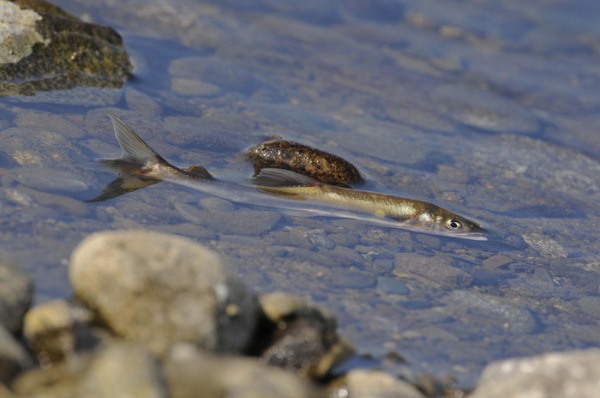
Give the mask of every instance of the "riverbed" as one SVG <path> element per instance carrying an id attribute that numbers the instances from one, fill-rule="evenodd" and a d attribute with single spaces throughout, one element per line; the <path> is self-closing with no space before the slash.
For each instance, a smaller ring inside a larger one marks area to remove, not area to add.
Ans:
<path id="1" fill-rule="evenodd" d="M 71 91 L 0 99 L 0 250 L 34 277 L 37 302 L 71 296 L 66 270 L 71 251 L 88 233 L 109 229 L 147 229 L 187 236 L 221 254 L 233 270 L 258 292 L 283 291 L 308 296 L 336 316 L 341 334 L 358 348 L 357 362 L 404 375 L 424 372 L 472 387 L 484 365 L 496 359 L 600 345 L 600 257 L 598 244 L 600 220 L 600 26 L 600 7 L 592 0 L 571 2 L 465 1 L 285 1 L 110 0 L 89 4 L 82 0 L 63 0 L 54 2 L 78 17 L 114 27 L 123 37 L 136 68 L 123 89 Z M 107 114 L 117 115 L 138 132 L 156 151 L 180 167 L 200 163 L 218 178 L 245 183 L 252 175 L 252 167 L 242 155 L 245 149 L 275 135 L 295 140 L 350 160 L 365 177 L 364 189 L 430 201 L 480 222 L 490 235 L 486 243 L 410 232 L 351 220 L 300 217 L 269 208 L 239 204 L 163 182 L 103 203 L 85 203 L 116 176 L 97 161 L 120 156 Z"/>

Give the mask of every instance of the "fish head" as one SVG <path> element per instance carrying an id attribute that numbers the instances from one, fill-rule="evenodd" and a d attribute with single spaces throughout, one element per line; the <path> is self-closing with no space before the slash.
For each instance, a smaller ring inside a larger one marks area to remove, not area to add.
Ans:
<path id="1" fill-rule="evenodd" d="M 464 232 L 480 233 L 484 231 L 478 223 L 472 221 L 460 216 L 455 215 L 446 219 L 444 224 L 447 229 L 451 231 Z"/>
<path id="2" fill-rule="evenodd" d="M 430 232 L 443 235 L 460 237 L 477 236 L 481 236 L 486 231 L 477 223 L 443 208 L 428 204 L 418 214 L 412 221 L 408 223 L 430 230 Z"/>
<path id="3" fill-rule="evenodd" d="M 439 229 L 443 229 L 450 233 L 482 233 L 484 231 L 478 223 L 461 216 L 445 209 L 438 208 L 434 217 Z"/>

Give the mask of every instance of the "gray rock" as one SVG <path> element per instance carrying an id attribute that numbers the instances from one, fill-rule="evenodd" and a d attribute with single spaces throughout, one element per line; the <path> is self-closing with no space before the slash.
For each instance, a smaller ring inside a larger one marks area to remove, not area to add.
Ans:
<path id="1" fill-rule="evenodd" d="M 395 256 L 396 265 L 393 273 L 409 286 L 414 285 L 429 291 L 440 289 L 453 288 L 470 286 L 473 277 L 468 273 L 464 271 L 452 266 L 452 258 L 445 254 L 439 253 L 432 257 L 422 255 L 415 253 L 400 253 Z"/>
<path id="2" fill-rule="evenodd" d="M 496 133 L 515 132 L 532 133 L 537 131 L 539 124 L 533 115 L 519 104 L 495 94 L 466 86 L 456 87 L 447 85 L 437 88 L 434 94 L 434 99 L 439 107 L 444 109 L 452 118 L 466 125 Z"/>
<path id="3" fill-rule="evenodd" d="M 384 372 L 376 370 L 353 370 L 335 380 L 327 387 L 330 392 L 330 396 L 335 397 L 370 398 L 424 398 L 424 395 L 415 387 Z"/>
<path id="4" fill-rule="evenodd" d="M 578 303 L 580 307 L 584 312 L 588 314 L 594 319 L 600 319 L 600 297 L 596 296 L 585 296 L 578 299 Z"/>
<path id="5" fill-rule="evenodd" d="M 174 347 L 170 354 L 165 360 L 163 369 L 171 398 L 209 398 L 218 397 L 255 398 L 317 398 L 323 396 L 305 382 L 293 374 L 280 369 L 264 365 L 257 359 L 234 357 L 222 358 L 213 356 L 199 351 L 194 347 L 188 344 L 179 344 Z"/>
<path id="6" fill-rule="evenodd" d="M 503 298 L 490 295 L 474 291 L 462 290 L 455 290 L 446 296 L 447 310 L 447 314 L 457 314 L 462 318 L 470 318 L 481 323 L 481 330 L 483 330 L 483 325 L 511 333 L 520 334 L 526 334 L 534 332 L 538 328 L 538 323 L 529 310 L 518 306 Z M 472 320 L 469 326 L 476 327 Z"/>
<path id="7" fill-rule="evenodd" d="M 26 352 L 25 350 L 7 330 L 0 324 L 0 383 L 9 383 L 19 372 L 32 365 L 32 360 Z"/>
<path id="8" fill-rule="evenodd" d="M 411 292 L 406 285 L 402 282 L 397 279 L 383 276 L 379 276 L 377 279 L 377 290 L 387 294 L 403 295 L 407 295 Z"/>
<path id="9" fill-rule="evenodd" d="M 161 106 L 157 103 L 156 99 L 132 87 L 128 87 L 125 92 L 125 100 L 126 100 L 128 109 L 154 118 L 159 116 L 161 111 Z"/>
<path id="10" fill-rule="evenodd" d="M 281 215 L 276 212 L 259 210 L 241 209 L 234 212 L 230 211 L 214 210 L 203 210 L 195 206 L 182 203 L 176 203 L 175 207 L 180 215 L 189 221 L 197 223 L 209 230 L 217 233 L 256 236 L 269 231 L 280 221 Z"/>
<path id="11" fill-rule="evenodd" d="M 486 367 L 482 375 L 478 386 L 470 398 L 561 398 L 600 397 L 600 349 L 588 349 L 590 350 L 573 351 L 558 353 L 549 353 L 538 356 L 494 362 Z"/>
<path id="12" fill-rule="evenodd" d="M 141 231 L 99 232 L 86 238 L 76 249 L 71 258 L 70 277 L 76 296 L 96 312 L 98 316 L 115 334 L 144 344 L 157 354 L 164 354 L 171 345 L 181 341 L 190 342 L 206 349 L 229 352 L 244 350 L 253 335 L 258 307 L 255 297 L 235 278 L 227 273 L 217 255 L 187 239 L 170 235 Z"/>
<path id="13" fill-rule="evenodd" d="M 69 163 L 72 159 L 80 159 L 85 158 L 84 153 L 70 140 L 62 134 L 55 131 L 60 131 L 56 125 L 48 128 L 40 127 L 45 125 L 50 126 L 50 123 L 40 120 L 38 126 L 21 126 L 4 130 L 0 138 L 0 143 L 4 151 L 11 156 L 14 161 L 23 167 L 27 167 L 61 169 L 67 168 Z"/>
<path id="14" fill-rule="evenodd" d="M 215 197 L 207 197 L 199 201 L 199 204 L 204 208 L 211 211 L 235 211 L 235 205 L 231 202 L 227 200 Z"/>
<path id="15" fill-rule="evenodd" d="M 566 258 L 568 254 L 567 250 L 558 242 L 542 234 L 536 233 L 532 233 L 523 235 L 524 240 L 534 249 L 538 251 L 542 257 L 551 259 Z"/>
<path id="16" fill-rule="evenodd" d="M 0 255 L 0 326 L 4 326 L 10 332 L 15 333 L 19 332 L 22 326 L 23 316 L 31 304 L 33 287 L 31 280 L 28 275 L 18 269 Z"/>
<path id="17" fill-rule="evenodd" d="M 90 189 L 82 176 L 70 171 L 49 169 L 45 167 L 23 167 L 16 170 L 12 173 L 13 177 L 19 182 L 32 188 L 46 192 L 56 190 L 71 192 L 80 192 Z"/>
<path id="18" fill-rule="evenodd" d="M 113 342 L 92 355 L 76 356 L 61 364 L 44 369 L 38 368 L 23 373 L 16 379 L 12 386 L 16 394 L 21 397 L 45 397 L 49 398 L 78 397 L 131 397 L 158 398 L 167 397 L 160 373 L 158 363 L 153 355 L 140 345 L 126 342 Z"/>
<path id="19" fill-rule="evenodd" d="M 328 276 L 331 286 L 336 288 L 353 289 L 365 289 L 373 287 L 377 284 L 377 278 L 373 273 L 355 269 L 349 268 L 341 272 L 332 274 Z"/>

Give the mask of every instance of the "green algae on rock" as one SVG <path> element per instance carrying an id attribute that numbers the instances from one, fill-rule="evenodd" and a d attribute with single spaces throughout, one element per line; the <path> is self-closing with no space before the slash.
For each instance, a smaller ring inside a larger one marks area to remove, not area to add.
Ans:
<path id="1" fill-rule="evenodd" d="M 98 87 L 121 87 L 133 67 L 124 48 L 122 39 L 118 33 L 111 28 L 92 24 L 81 21 L 57 7 L 41 0 L 0 0 L 0 96 L 21 95 L 32 95 L 36 92 L 85 86 Z"/>

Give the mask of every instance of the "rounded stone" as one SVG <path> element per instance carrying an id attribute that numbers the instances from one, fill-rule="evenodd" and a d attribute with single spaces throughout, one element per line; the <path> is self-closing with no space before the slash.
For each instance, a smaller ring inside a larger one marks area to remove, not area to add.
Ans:
<path id="1" fill-rule="evenodd" d="M 471 396 L 473 398 L 496 398 L 505 397 L 520 398 L 533 397 L 558 398 L 597 397 L 600 390 L 600 350 L 595 349 L 578 350 L 563 352 L 551 352 L 541 355 L 493 362 L 484 369 L 478 386 Z"/>
<path id="2" fill-rule="evenodd" d="M 76 350 L 89 349 L 95 345 L 97 339 L 89 325 L 92 320 L 92 314 L 90 310 L 61 299 L 48 302 L 33 307 L 25 316 L 23 334 L 30 350 L 37 358 L 42 367 L 52 366 L 75 354 Z"/>
<path id="3" fill-rule="evenodd" d="M 161 355 L 177 342 L 190 342 L 205 349 L 228 352 L 240 351 L 246 347 L 253 333 L 258 309 L 257 299 L 241 283 L 226 271 L 220 259 L 215 253 L 184 238 L 158 233 L 134 230 L 96 233 L 86 238 L 73 253 L 70 266 L 70 278 L 76 296 L 94 310 L 98 317 L 116 334 L 127 339 L 143 343 L 155 353 Z"/>
<path id="4" fill-rule="evenodd" d="M 327 389 L 331 392 L 330 396 L 340 397 L 371 398 L 394 398 L 398 397 L 409 398 L 424 398 L 424 395 L 415 387 L 382 371 L 376 370 L 363 370 L 357 369 L 349 372 L 331 382 Z"/>
<path id="5" fill-rule="evenodd" d="M 170 397 L 177 398 L 198 397 L 202 398 L 209 397 L 270 398 L 282 397 L 293 398 L 324 398 L 324 396 L 311 385 L 294 374 L 275 367 L 265 365 L 259 359 L 234 356 L 220 357 L 210 355 L 186 344 L 180 344 L 174 347 L 163 363 L 163 368 L 166 382 L 169 388 Z"/>
<path id="6" fill-rule="evenodd" d="M 139 344 L 121 341 L 114 341 L 100 347 L 92 353 L 72 356 L 68 361 L 44 368 L 40 367 L 34 367 L 18 375 L 11 386 L 17 397 L 44 397 L 48 398 L 69 397 L 123 397 L 162 398 L 168 396 L 162 378 L 159 362 L 148 350 Z"/>

